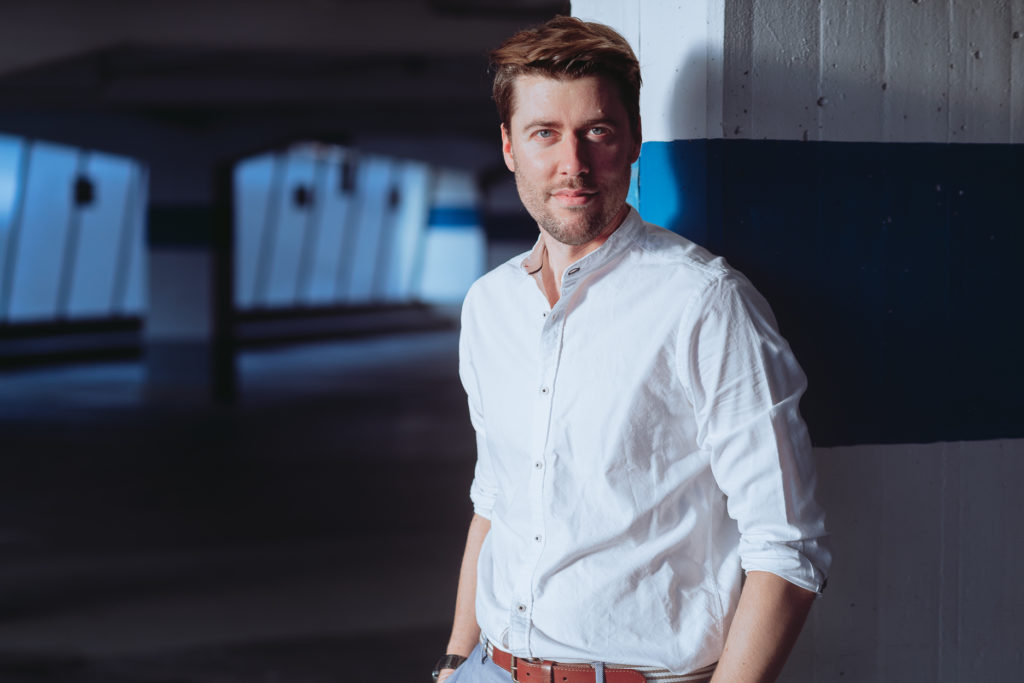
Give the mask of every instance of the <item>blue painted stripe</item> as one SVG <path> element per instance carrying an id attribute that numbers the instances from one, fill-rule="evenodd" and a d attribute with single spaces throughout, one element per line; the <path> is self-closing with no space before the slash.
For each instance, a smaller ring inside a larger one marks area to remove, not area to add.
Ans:
<path id="1" fill-rule="evenodd" d="M 646 220 L 665 225 L 718 252 L 751 278 L 772 304 L 780 324 L 807 373 L 810 385 L 802 406 L 816 444 L 911 443 L 1024 436 L 1020 394 L 1024 381 L 1024 325 L 1020 263 L 1024 246 L 1019 200 L 1024 183 L 1024 146 L 761 141 L 751 140 L 701 140 L 643 144 L 637 187 L 638 208 Z"/>
<path id="2" fill-rule="evenodd" d="M 470 207 L 435 207 L 430 210 L 428 221 L 428 225 L 432 227 L 436 226 L 451 227 L 476 227 L 481 225 L 479 212 L 476 208 Z"/>
<path id="3" fill-rule="evenodd" d="M 686 236 L 701 244 L 707 244 L 707 217 L 705 196 L 707 185 L 707 151 L 708 141 L 701 140 L 684 143 L 653 142 L 643 143 L 641 156 L 635 165 L 636 187 L 636 207 L 647 220 Z"/>

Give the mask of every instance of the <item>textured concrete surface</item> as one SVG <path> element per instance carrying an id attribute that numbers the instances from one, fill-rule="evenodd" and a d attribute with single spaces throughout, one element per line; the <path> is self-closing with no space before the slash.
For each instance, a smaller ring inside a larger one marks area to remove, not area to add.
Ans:
<path id="1" fill-rule="evenodd" d="M 0 628 L 0 681 L 134 681 L 187 682 L 260 681 L 423 680 L 445 643 L 465 525 L 471 513 L 467 492 L 472 472 L 473 440 L 456 371 L 456 332 L 443 331 L 245 352 L 240 360 L 242 399 L 233 407 L 196 408 L 142 403 L 142 366 L 133 362 L 11 370 L 0 373 Z"/>

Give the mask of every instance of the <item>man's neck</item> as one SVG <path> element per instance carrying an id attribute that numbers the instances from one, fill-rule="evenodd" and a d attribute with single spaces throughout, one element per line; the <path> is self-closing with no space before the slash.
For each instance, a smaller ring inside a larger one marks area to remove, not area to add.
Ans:
<path id="1" fill-rule="evenodd" d="M 545 246 L 544 262 L 541 277 L 544 292 L 551 307 L 559 300 L 561 293 L 561 282 L 564 272 L 574 263 L 600 247 L 622 223 L 629 212 L 629 205 L 624 205 L 621 211 L 609 224 L 608 228 L 596 237 L 586 243 L 578 245 L 570 245 L 559 242 L 541 227 L 541 237 Z"/>

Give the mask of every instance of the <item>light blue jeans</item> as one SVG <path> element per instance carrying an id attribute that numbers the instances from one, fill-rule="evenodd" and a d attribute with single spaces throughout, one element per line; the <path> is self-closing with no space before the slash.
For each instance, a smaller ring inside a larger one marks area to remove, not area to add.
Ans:
<path id="1" fill-rule="evenodd" d="M 467 659 L 444 683 L 508 683 L 512 680 L 511 674 L 499 667 L 485 655 L 482 644 L 478 644 Z M 604 674 L 603 665 L 599 665 L 595 673 L 595 683 L 604 683 Z"/>
<path id="2" fill-rule="evenodd" d="M 456 669 L 452 675 L 444 683 L 508 683 L 512 680 L 510 674 L 499 667 L 485 655 L 482 644 L 477 644 L 466 661 Z"/>

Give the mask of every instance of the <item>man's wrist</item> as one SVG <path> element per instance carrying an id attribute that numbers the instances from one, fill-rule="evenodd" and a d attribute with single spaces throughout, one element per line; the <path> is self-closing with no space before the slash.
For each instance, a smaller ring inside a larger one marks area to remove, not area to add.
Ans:
<path id="1" fill-rule="evenodd" d="M 446 653 L 436 663 L 432 672 L 433 681 L 437 681 L 442 671 L 451 669 L 453 670 L 459 667 L 462 663 L 466 661 L 467 657 L 462 655 L 450 653 Z"/>

